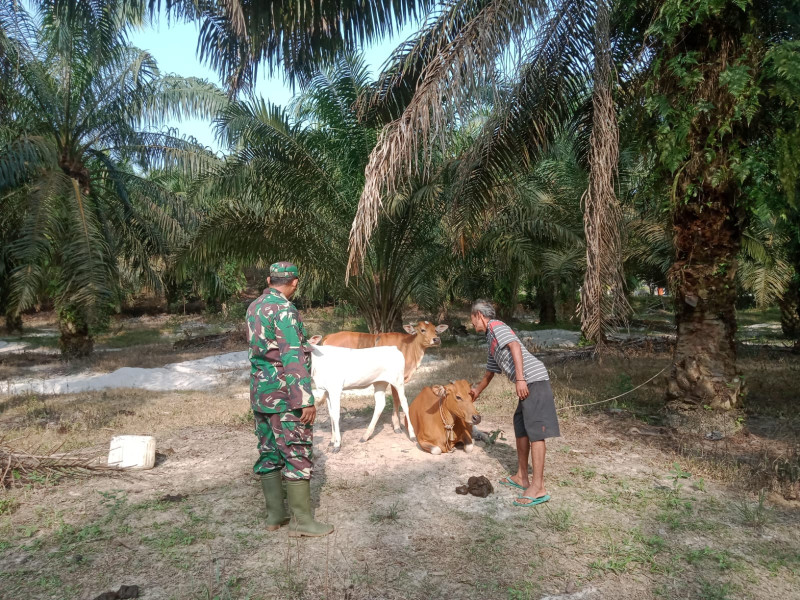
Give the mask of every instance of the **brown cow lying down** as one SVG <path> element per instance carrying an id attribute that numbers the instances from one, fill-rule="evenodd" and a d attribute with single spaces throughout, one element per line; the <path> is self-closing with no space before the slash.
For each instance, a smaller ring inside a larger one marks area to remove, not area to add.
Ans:
<path id="1" fill-rule="evenodd" d="M 471 452 L 474 446 L 471 433 L 472 425 L 480 423 L 481 419 L 470 396 L 470 383 L 466 380 L 458 380 L 445 386 L 437 385 L 425 387 L 414 400 L 409 409 L 411 422 L 419 444 L 423 450 L 436 455 L 453 451 L 456 443 L 463 442 L 465 452 Z"/>

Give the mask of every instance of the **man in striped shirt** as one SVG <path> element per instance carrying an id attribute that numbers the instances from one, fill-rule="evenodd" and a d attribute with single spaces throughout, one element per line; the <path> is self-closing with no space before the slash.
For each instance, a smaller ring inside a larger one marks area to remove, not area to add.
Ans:
<path id="1" fill-rule="evenodd" d="M 513 502 L 519 506 L 533 506 L 548 501 L 550 497 L 544 485 L 543 476 L 546 449 L 545 438 L 561 436 L 552 392 L 546 367 L 523 346 L 514 332 L 504 323 L 495 318 L 495 310 L 488 301 L 478 300 L 472 305 L 471 322 L 478 333 L 486 333 L 488 348 L 486 372 L 482 380 L 472 388 L 471 392 L 474 402 L 493 378 L 495 373 L 504 373 L 515 385 L 519 403 L 514 416 L 514 426 L 518 459 L 518 470 L 516 474 L 505 477 L 499 483 L 525 492 Z M 534 475 L 529 480 L 528 471 L 528 455 L 530 451 Z"/>

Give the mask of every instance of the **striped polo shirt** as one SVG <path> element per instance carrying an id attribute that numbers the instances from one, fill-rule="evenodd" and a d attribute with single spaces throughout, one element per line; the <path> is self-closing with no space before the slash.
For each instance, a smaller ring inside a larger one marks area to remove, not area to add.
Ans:
<path id="1" fill-rule="evenodd" d="M 486 336 L 488 345 L 487 371 L 495 373 L 503 373 L 513 382 L 517 380 L 513 359 L 508 344 L 513 341 L 519 342 L 521 350 L 523 363 L 524 379 L 529 383 L 550 380 L 546 367 L 526 349 L 512 329 L 499 320 L 490 320 L 487 324 Z"/>

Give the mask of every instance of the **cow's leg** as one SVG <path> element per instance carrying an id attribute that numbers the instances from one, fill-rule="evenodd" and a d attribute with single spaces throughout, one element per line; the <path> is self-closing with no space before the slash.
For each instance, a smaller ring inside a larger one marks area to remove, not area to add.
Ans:
<path id="1" fill-rule="evenodd" d="M 385 398 L 387 386 L 385 387 L 378 383 L 374 384 L 375 410 L 371 421 L 365 433 L 361 439 L 362 443 L 368 440 L 372 434 L 380 415 L 384 409 L 386 404 L 386 398 Z"/>
<path id="2" fill-rule="evenodd" d="M 392 421 L 393 429 L 395 433 L 401 433 L 402 431 L 400 424 L 400 421 L 398 413 L 399 407 L 399 394 L 397 390 L 394 386 L 391 386 L 393 405 Z M 404 421 L 408 419 L 408 414 L 406 413 Z"/>
<path id="3" fill-rule="evenodd" d="M 395 386 L 399 396 L 400 403 L 402 407 L 403 411 L 406 416 L 406 422 L 408 430 L 410 441 L 416 441 L 416 436 L 410 418 L 408 418 L 409 413 L 410 414 L 406 396 L 405 397 L 404 386 L 402 382 L 400 384 Z"/>
<path id="4" fill-rule="evenodd" d="M 330 417 L 332 434 L 331 438 L 331 442 L 333 446 L 332 452 L 334 453 L 339 452 L 341 445 L 340 420 L 341 398 L 341 392 L 337 390 L 333 392 L 327 391 L 328 407 Z"/>
<path id="5" fill-rule="evenodd" d="M 474 445 L 472 438 L 468 431 L 465 431 L 462 436 L 461 441 L 463 443 L 465 452 L 469 453 L 473 451 Z"/>
<path id="6" fill-rule="evenodd" d="M 438 455 L 442 454 L 441 448 L 432 444 L 425 442 L 421 442 L 420 447 L 425 451 L 429 453 L 434 455 Z"/>
<path id="7" fill-rule="evenodd" d="M 329 445 L 333 445 L 335 437 L 334 420 L 331 413 L 330 406 L 330 399 L 326 390 L 322 389 L 312 388 L 312 394 L 315 400 L 315 404 L 316 405 L 318 412 L 323 403 L 327 403 L 329 415 L 329 419 L 331 428 L 331 437 Z"/>

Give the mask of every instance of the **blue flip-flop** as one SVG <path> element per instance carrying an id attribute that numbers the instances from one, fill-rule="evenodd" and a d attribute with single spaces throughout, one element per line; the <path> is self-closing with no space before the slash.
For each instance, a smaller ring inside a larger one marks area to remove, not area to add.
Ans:
<path id="1" fill-rule="evenodd" d="M 527 489 L 526 488 L 518 484 L 511 479 L 509 475 L 499 481 L 499 484 L 523 490 Z"/>
<path id="2" fill-rule="evenodd" d="M 540 497 L 535 498 L 528 496 L 521 496 L 517 499 L 526 499 L 532 501 L 525 503 L 520 503 L 515 500 L 513 504 L 517 506 L 527 507 L 534 506 L 544 503 L 550 500 L 550 495 L 545 495 Z"/>

